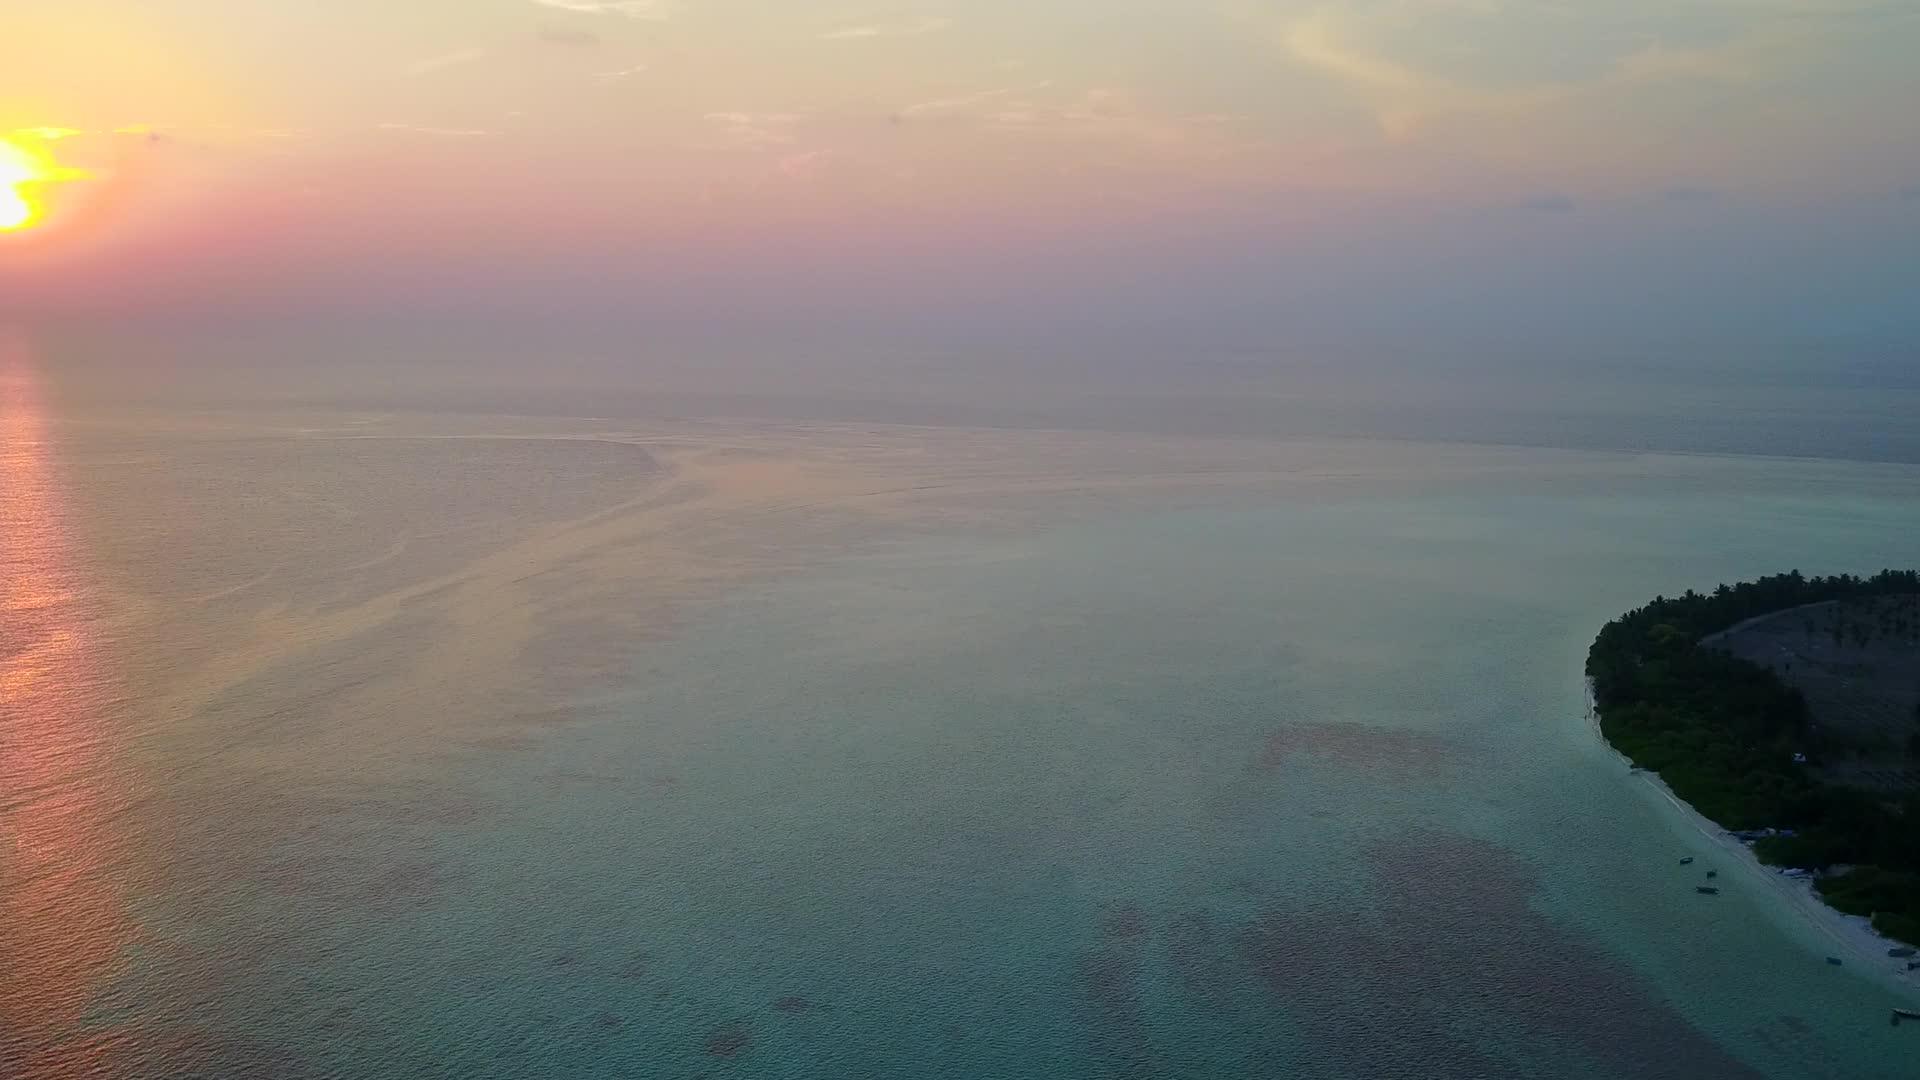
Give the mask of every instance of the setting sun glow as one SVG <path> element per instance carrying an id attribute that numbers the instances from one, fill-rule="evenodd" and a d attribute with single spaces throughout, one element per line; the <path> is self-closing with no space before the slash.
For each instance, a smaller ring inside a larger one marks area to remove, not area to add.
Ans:
<path id="1" fill-rule="evenodd" d="M 43 220 L 45 212 L 41 189 L 48 185 L 83 178 L 83 171 L 60 167 L 49 153 L 20 136 L 0 136 L 0 232 L 26 230 Z"/>

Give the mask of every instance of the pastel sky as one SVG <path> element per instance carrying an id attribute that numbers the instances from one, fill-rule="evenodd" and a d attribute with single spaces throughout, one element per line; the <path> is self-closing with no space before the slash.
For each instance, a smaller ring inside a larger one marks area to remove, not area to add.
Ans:
<path id="1" fill-rule="evenodd" d="M 1899 320 L 1885 275 L 1920 274 L 1920 2 L 1886 0 L 737 0 L 0 0 L 0 133 L 71 171 L 36 192 L 47 212 L 41 227 L 0 235 L 0 308 L 36 310 L 320 310 L 474 304 L 569 310 L 696 306 L 717 317 L 723 291 L 748 308 L 833 307 L 873 291 L 897 304 L 1097 304 L 1103 295 L 1164 296 L 1170 278 L 1236 310 L 1260 306 L 1266 281 L 1307 307 L 1318 289 L 1445 308 L 1457 274 L 1496 289 L 1563 272 L 1571 288 L 1632 291 L 1636 260 L 1747 274 L 1754 258 L 1805 257 L 1804 274 L 1865 283 L 1840 319 Z"/>

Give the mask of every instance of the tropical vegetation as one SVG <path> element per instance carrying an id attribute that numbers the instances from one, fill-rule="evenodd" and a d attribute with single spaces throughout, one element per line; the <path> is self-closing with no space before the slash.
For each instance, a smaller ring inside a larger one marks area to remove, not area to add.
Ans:
<path id="1" fill-rule="evenodd" d="M 1920 942 L 1920 790 L 1893 797 L 1824 780 L 1819 765 L 1833 747 L 1828 733 L 1812 725 L 1805 698 L 1771 670 L 1721 651 L 1702 640 L 1751 618 L 1827 601 L 1920 594 L 1920 571 L 1884 571 L 1872 576 L 1806 577 L 1796 571 L 1703 592 L 1660 598 L 1607 624 L 1590 649 L 1587 668 L 1602 734 L 1634 764 L 1656 772 L 1675 793 L 1709 818 L 1733 830 L 1774 830 L 1754 846 L 1763 861 L 1821 871 L 1817 884 L 1828 902 L 1840 910 L 1873 916 L 1877 929 L 1904 940 Z"/>

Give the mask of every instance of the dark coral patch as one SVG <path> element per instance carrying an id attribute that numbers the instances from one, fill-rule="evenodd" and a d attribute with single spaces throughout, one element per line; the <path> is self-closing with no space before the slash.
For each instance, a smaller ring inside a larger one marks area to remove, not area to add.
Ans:
<path id="1" fill-rule="evenodd" d="M 1125 904 L 1101 918 L 1101 942 L 1082 957 L 1079 974 L 1088 1014 L 1084 1033 L 1094 1053 L 1104 1060 L 1113 1074 L 1121 1076 L 1163 1075 L 1150 1036 L 1142 1005 L 1141 983 L 1143 978 L 1142 946 L 1149 933 L 1145 917 L 1137 905 Z"/>
<path id="2" fill-rule="evenodd" d="M 527 733 L 504 732 L 496 734 L 475 737 L 465 740 L 463 745 L 475 750 L 497 753 L 525 753 L 543 748 L 547 744 L 542 740 Z"/>
<path id="3" fill-rule="evenodd" d="M 1318 1053 L 1313 1074 L 1330 1077 L 1407 1075 L 1442 1080 L 1533 1076 L 1550 1065 L 1567 1072 L 1566 1047 L 1611 1073 L 1662 1080 L 1756 1080 L 1759 1075 L 1666 1006 L 1627 966 L 1558 927 L 1531 906 L 1536 884 L 1526 863 L 1489 843 L 1456 835 L 1419 832 L 1374 845 L 1366 852 L 1377 886 L 1377 904 L 1366 912 L 1332 904 L 1263 916 L 1240 935 L 1242 955 Z"/>
<path id="4" fill-rule="evenodd" d="M 1290 726 L 1271 735 L 1257 762 L 1261 771 L 1275 771 L 1300 756 L 1332 761 L 1351 768 L 1388 769 L 1407 775 L 1425 775 L 1450 765 L 1457 755 L 1457 748 L 1446 739 L 1415 730 L 1366 725 L 1322 723 Z"/>
<path id="5" fill-rule="evenodd" d="M 717 1057 L 730 1059 L 747 1050 L 752 1045 L 752 1037 L 750 1032 L 743 1024 L 733 1023 L 718 1027 L 707 1036 L 705 1047 L 708 1054 Z"/>
<path id="6" fill-rule="evenodd" d="M 40 1057 L 30 1053 L 20 1059 L 26 1066 L 24 1073 L 4 1072 L 8 1076 L 145 1076 L 192 1077 L 198 1080 L 249 1080 L 256 1077 L 283 1077 L 287 1080 L 313 1080 L 333 1073 L 306 1060 L 290 1048 L 235 1039 L 207 1031 L 169 1029 L 131 1034 L 116 1033 L 104 1039 Z"/>
<path id="7" fill-rule="evenodd" d="M 442 895 L 442 879 L 435 868 L 424 863 L 390 862 L 368 857 L 302 855 L 266 864 L 259 878 L 275 895 L 310 900 L 333 909 L 368 909 L 384 912 L 421 909 L 433 905 Z"/>
<path id="8" fill-rule="evenodd" d="M 291 814 L 385 822 L 406 825 L 471 825 L 481 817 L 481 805 L 477 800 L 449 795 L 412 795 L 405 797 L 383 797 L 355 795 L 285 797 L 262 794 L 273 801 L 261 804 L 263 812 L 271 805 L 273 814 Z"/>
<path id="9" fill-rule="evenodd" d="M 1837 1077 L 1831 1065 L 1831 1054 L 1815 1035 L 1813 1026 L 1802 1018 L 1792 1015 L 1779 1015 L 1771 1023 L 1759 1025 L 1749 1030 L 1748 1035 L 1755 1045 L 1763 1049 L 1770 1059 L 1782 1062 L 1791 1062 L 1798 1066 L 1796 1074 L 1814 1077 Z"/>
<path id="10" fill-rule="evenodd" d="M 1104 936 L 1110 939 L 1134 939 L 1143 937 L 1149 932 L 1145 915 L 1137 904 L 1127 903 L 1108 913 L 1102 920 L 1102 931 Z"/>
<path id="11" fill-rule="evenodd" d="M 1104 949 L 1086 958 L 1081 965 L 1081 980 L 1091 1008 L 1091 1021 L 1086 1028 L 1086 1035 L 1095 1051 L 1117 1075 L 1155 1075 L 1155 1056 L 1141 1009 L 1139 982 L 1140 966 L 1137 957 L 1127 951 Z"/>
<path id="12" fill-rule="evenodd" d="M 317 1030 L 337 1034 L 349 1030 L 355 1022 L 354 1008 L 350 1005 L 338 1005 L 328 1010 L 315 1024 Z"/>
<path id="13" fill-rule="evenodd" d="M 1228 944 L 1215 931 L 1212 917 L 1205 911 L 1184 913 L 1169 924 L 1164 935 L 1164 947 L 1168 964 L 1187 993 L 1197 999 L 1215 1006 L 1227 1004 L 1235 985 L 1234 961 Z"/>
<path id="14" fill-rule="evenodd" d="M 629 779 L 621 776 L 580 770 L 563 770 L 551 774 L 547 779 L 548 786 L 558 788 L 584 786 L 606 788 L 615 788 L 625 786 L 630 783 Z"/>

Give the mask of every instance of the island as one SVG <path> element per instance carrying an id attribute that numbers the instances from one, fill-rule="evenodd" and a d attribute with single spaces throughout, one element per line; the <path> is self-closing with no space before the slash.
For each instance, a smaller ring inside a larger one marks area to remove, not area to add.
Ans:
<path id="1" fill-rule="evenodd" d="M 1869 918 L 1875 931 L 1896 942 L 1892 955 L 1909 954 L 1898 943 L 1920 944 L 1920 572 L 1887 570 L 1870 576 L 1805 577 L 1798 570 L 1701 593 L 1659 598 L 1606 624 L 1589 651 L 1586 669 L 1601 734 L 1636 767 L 1652 771 L 1680 799 L 1745 842 L 1778 872 L 1808 879 L 1832 908 Z"/>

